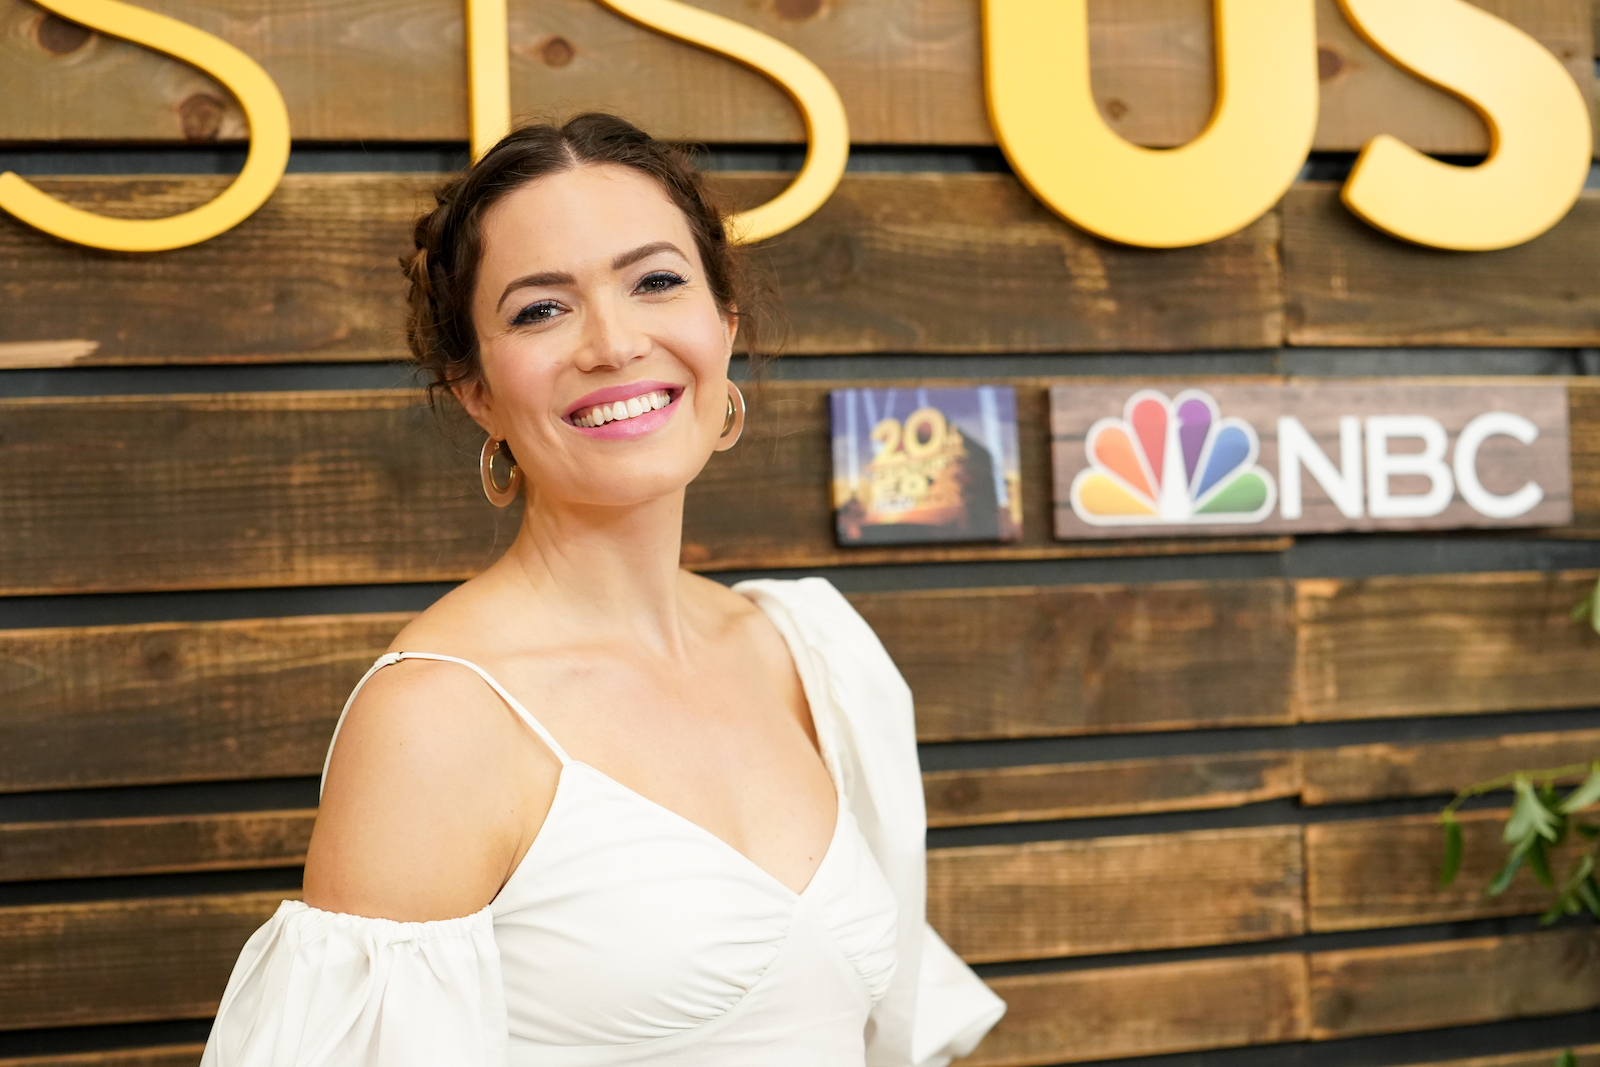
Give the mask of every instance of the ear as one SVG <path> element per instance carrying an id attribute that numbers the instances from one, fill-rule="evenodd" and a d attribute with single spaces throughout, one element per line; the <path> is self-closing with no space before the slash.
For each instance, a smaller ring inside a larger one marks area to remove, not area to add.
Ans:
<path id="1" fill-rule="evenodd" d="M 454 383 L 449 388 L 468 415 L 482 428 L 492 436 L 498 436 L 494 428 L 495 419 L 492 399 L 486 385 L 481 379 L 471 381 Z"/>
<path id="2" fill-rule="evenodd" d="M 739 315 L 737 306 L 732 306 L 723 314 L 727 335 L 727 346 L 731 358 L 733 346 L 738 333 L 739 323 Z"/>

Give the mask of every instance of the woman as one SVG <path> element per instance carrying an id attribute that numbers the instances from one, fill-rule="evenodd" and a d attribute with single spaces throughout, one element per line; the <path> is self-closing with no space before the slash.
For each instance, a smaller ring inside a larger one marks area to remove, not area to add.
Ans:
<path id="1" fill-rule="evenodd" d="M 714 451 L 738 441 L 744 404 L 726 374 L 739 323 L 736 263 L 699 178 L 673 150 L 615 117 L 592 114 L 516 131 L 443 191 L 415 230 L 409 337 L 414 355 L 486 431 L 482 482 L 491 502 L 505 507 L 522 487 L 524 521 L 506 555 L 410 623 L 352 693 L 331 744 L 301 902 L 287 902 L 243 949 L 202 1061 L 208 1067 L 311 1067 L 324 1064 L 797 1067 L 941 1065 L 971 1049 L 1004 1007 L 924 924 L 923 814 L 909 692 L 869 628 L 826 581 L 749 581 L 730 590 L 678 567 L 685 489 Z M 509 482 L 495 475 L 495 457 L 515 464 Z"/>

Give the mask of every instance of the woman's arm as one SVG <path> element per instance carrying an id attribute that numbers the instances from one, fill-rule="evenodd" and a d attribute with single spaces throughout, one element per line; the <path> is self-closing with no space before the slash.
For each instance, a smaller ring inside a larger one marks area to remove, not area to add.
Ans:
<path id="1" fill-rule="evenodd" d="M 305 885 L 306 904 L 325 911 L 410 922 L 453 918 L 479 911 L 493 898 L 532 839 L 553 796 L 559 766 L 488 687 L 464 668 L 448 663 L 406 660 L 373 674 L 352 705 L 335 746 L 307 858 Z"/>

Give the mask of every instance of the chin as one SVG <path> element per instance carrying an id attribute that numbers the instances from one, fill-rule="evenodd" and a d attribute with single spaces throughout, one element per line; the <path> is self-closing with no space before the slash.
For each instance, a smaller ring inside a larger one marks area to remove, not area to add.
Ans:
<path id="1" fill-rule="evenodd" d="M 627 507 L 640 505 L 681 493 L 699 473 L 706 461 L 687 463 L 680 459 L 657 464 L 636 462 L 620 463 L 590 472 L 590 476 L 561 490 L 555 490 L 556 495 L 552 502 L 561 501 L 590 506 Z"/>

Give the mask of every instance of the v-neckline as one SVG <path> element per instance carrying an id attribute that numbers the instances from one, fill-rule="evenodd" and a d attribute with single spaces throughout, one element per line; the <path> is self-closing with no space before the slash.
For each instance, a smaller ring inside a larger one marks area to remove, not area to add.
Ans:
<path id="1" fill-rule="evenodd" d="M 802 693 L 817 741 L 818 752 L 834 791 L 836 812 L 832 832 L 822 856 L 802 889 L 796 891 L 731 843 L 700 824 L 641 793 L 593 765 L 562 752 L 566 759 L 561 765 L 551 805 L 527 850 L 490 902 L 491 907 L 519 876 L 545 834 L 554 814 L 571 766 L 577 764 L 634 798 L 686 825 L 699 834 L 716 842 L 767 881 L 798 902 L 811 890 L 835 850 L 844 824 L 846 803 L 842 782 L 836 770 L 837 759 L 828 733 L 818 715 L 811 682 L 800 660 L 800 653 L 784 627 L 768 613 L 759 601 L 734 591 L 769 619 L 783 641 L 802 688 Z M 526 721 L 538 721 L 509 694 L 503 694 Z"/>

